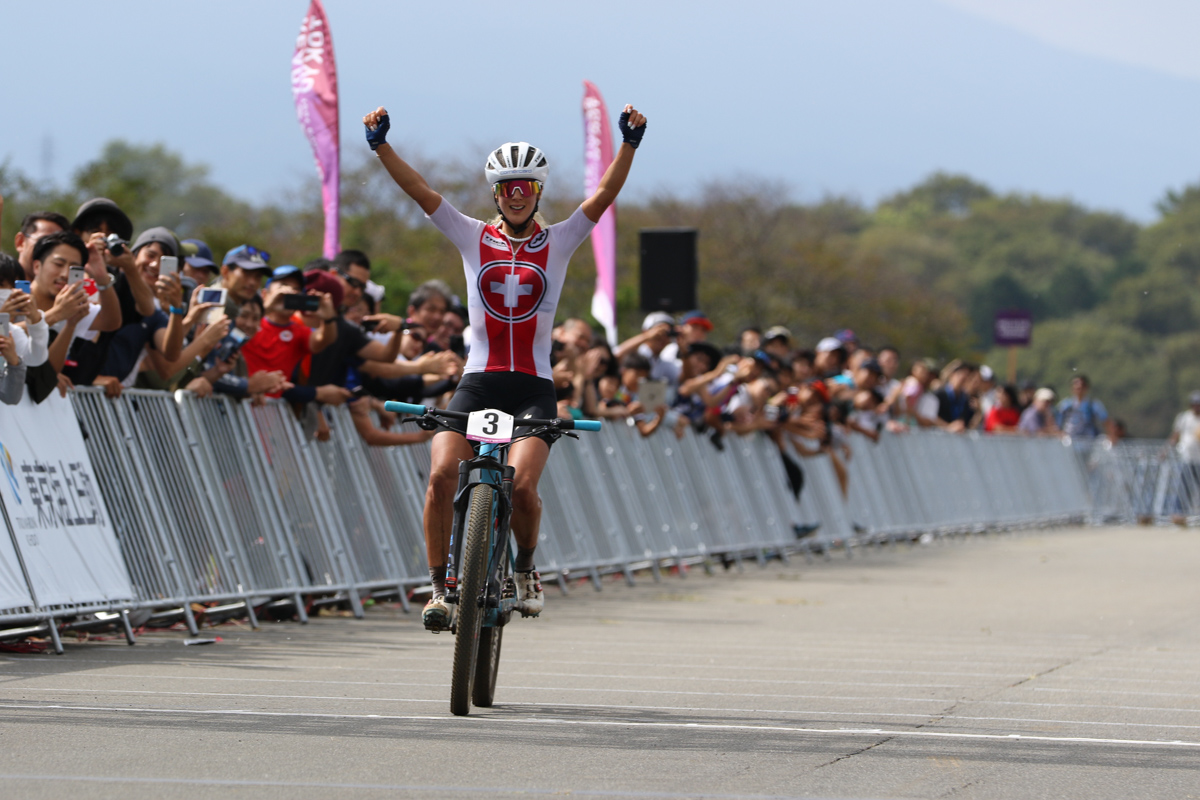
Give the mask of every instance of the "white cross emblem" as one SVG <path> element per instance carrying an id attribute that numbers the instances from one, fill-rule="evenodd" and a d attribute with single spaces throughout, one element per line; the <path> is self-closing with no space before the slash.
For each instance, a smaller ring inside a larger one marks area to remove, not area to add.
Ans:
<path id="1" fill-rule="evenodd" d="M 504 306 L 510 309 L 517 308 L 521 296 L 533 294 L 533 285 L 521 285 L 519 276 L 515 274 L 508 274 L 503 283 L 493 281 L 490 285 L 491 292 L 504 295 Z"/>

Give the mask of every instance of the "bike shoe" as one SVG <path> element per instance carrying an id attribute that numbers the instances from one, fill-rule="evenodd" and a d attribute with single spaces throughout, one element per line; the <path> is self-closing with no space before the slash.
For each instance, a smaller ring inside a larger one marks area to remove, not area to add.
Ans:
<path id="1" fill-rule="evenodd" d="M 534 569 L 527 572 L 516 572 L 514 576 L 517 590 L 518 601 L 515 609 L 520 612 L 523 617 L 535 617 L 540 614 L 544 606 L 544 595 L 539 573 Z"/>
<path id="2" fill-rule="evenodd" d="M 435 595 L 425 605 L 422 615 L 423 626 L 435 634 L 445 630 L 451 630 L 454 614 L 454 606 L 446 601 L 445 595 Z"/>

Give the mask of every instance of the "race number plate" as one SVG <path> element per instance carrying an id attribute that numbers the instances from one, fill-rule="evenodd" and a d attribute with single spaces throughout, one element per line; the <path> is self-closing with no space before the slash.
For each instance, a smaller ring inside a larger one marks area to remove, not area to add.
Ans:
<path id="1" fill-rule="evenodd" d="M 510 415 L 491 408 L 470 413 L 468 418 L 466 438 L 470 440 L 492 443 L 507 443 L 512 440 L 514 424 L 514 418 Z"/>

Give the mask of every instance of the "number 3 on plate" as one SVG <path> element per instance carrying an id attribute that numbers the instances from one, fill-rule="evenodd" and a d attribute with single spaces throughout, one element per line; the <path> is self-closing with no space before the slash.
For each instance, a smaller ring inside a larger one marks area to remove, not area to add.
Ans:
<path id="1" fill-rule="evenodd" d="M 470 413 L 468 420 L 466 437 L 470 440 L 492 443 L 506 443 L 511 441 L 513 433 L 514 419 L 511 415 L 492 409 L 486 409 Z"/>

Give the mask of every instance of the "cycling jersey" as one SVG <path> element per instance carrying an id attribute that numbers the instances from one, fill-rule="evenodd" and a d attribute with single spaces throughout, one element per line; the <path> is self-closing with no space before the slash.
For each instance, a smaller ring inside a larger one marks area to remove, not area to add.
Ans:
<path id="1" fill-rule="evenodd" d="M 594 226 L 579 207 L 568 220 L 543 228 L 535 222 L 531 237 L 512 241 L 496 227 L 464 215 L 443 198 L 438 208 L 427 217 L 457 247 L 462 257 L 466 276 L 471 342 L 464 374 L 480 372 L 521 372 L 547 379 L 551 378 L 551 334 L 569 259 Z"/>

